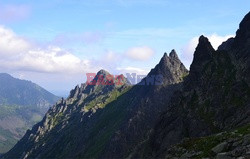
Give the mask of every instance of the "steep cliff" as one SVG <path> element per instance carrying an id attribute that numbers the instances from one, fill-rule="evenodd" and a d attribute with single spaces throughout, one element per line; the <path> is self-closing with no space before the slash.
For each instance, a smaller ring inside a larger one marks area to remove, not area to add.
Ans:
<path id="1" fill-rule="evenodd" d="M 214 50 L 206 37 L 202 36 L 199 39 L 199 43 L 194 54 L 194 59 L 190 69 L 190 73 L 185 80 L 183 84 L 183 90 L 177 93 L 175 97 L 171 100 L 171 104 L 166 111 L 161 117 L 161 119 L 156 126 L 153 134 L 151 138 L 150 146 L 152 149 L 151 155 L 154 157 L 165 157 L 170 146 L 179 142 L 184 138 L 188 138 L 205 136 L 227 130 L 230 130 L 249 124 L 250 120 L 250 80 L 249 75 L 250 65 L 249 60 L 250 62 L 250 33 L 249 35 L 250 27 L 250 13 L 248 13 L 242 21 L 234 39 L 230 39 L 221 45 L 217 51 Z"/>
<path id="2" fill-rule="evenodd" d="M 164 103 L 168 102 L 173 92 L 180 88 L 179 84 L 188 73 L 188 72 L 177 56 L 174 50 L 168 55 L 165 53 L 160 62 L 155 68 L 151 70 L 147 77 L 143 79 L 140 83 L 134 86 L 130 86 L 126 80 L 120 85 L 113 84 L 111 85 L 90 85 L 86 83 L 76 87 L 70 94 L 66 100 L 63 99 L 49 110 L 43 120 L 32 128 L 32 130 L 27 132 L 23 139 L 21 139 L 15 147 L 4 156 L 4 158 L 67 158 L 106 158 L 127 157 L 133 154 L 134 150 L 132 147 L 138 147 L 147 139 L 152 129 L 160 114 L 165 107 Z M 108 80 L 105 77 L 109 74 L 105 70 L 100 70 L 97 75 L 104 75 L 104 80 Z M 93 81 L 98 81 L 98 76 L 96 76 Z"/>

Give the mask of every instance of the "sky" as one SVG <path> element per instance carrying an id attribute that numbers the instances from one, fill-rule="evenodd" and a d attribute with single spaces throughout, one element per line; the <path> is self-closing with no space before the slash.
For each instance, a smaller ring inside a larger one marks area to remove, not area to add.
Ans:
<path id="1" fill-rule="evenodd" d="M 34 1 L 26 0 L 0 0 L 0 72 L 8 73 L 17 78 L 29 80 L 36 83 L 55 94 L 59 96 L 65 96 L 78 84 L 86 82 L 86 73 L 94 73 L 101 69 L 104 69 L 115 75 L 117 74 L 134 73 L 141 75 L 146 75 L 159 61 L 165 52 L 169 53 L 173 49 L 175 49 L 179 57 L 188 69 L 189 68 L 198 39 L 201 34 L 207 36 L 215 49 L 224 41 L 229 38 L 234 36 L 240 22 L 249 11 L 250 1 L 246 0 L 208 1 L 202 0 L 198 1 L 192 0 L 183 1 L 177 0 L 64 0 L 38 0 Z"/>

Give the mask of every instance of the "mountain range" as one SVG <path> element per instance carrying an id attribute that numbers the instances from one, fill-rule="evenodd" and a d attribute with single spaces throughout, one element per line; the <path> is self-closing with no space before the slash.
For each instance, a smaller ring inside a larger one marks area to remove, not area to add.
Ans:
<path id="1" fill-rule="evenodd" d="M 52 107 L 48 111 L 42 120 L 27 131 L 23 138 L 7 153 L 2 158 L 130 158 L 250 158 L 250 53 L 250 12 L 241 21 L 235 37 L 227 40 L 215 51 L 207 37 L 200 36 L 198 45 L 194 53 L 194 58 L 189 71 L 184 66 L 173 49 L 169 54 L 164 54 L 160 61 L 138 85 L 131 86 L 126 78 L 122 75 L 122 84 L 98 85 L 85 83 L 75 87 L 67 98 L 59 101 Z M 100 70 L 93 81 L 97 81 L 100 76 L 105 77 L 101 79 L 107 82 L 110 75 L 106 70 Z M 153 80 L 157 75 L 161 75 L 162 80 L 159 84 Z"/>
<path id="2" fill-rule="evenodd" d="M 52 106 L 59 98 L 44 89 L 36 84 L 29 81 L 17 79 L 8 74 L 4 73 L 0 73 L 0 110 L 1 108 L 0 115 L 0 153 L 4 153 L 14 146 L 19 139 L 23 136 L 28 128 L 30 128 L 36 123 L 40 121 L 50 106 Z"/>

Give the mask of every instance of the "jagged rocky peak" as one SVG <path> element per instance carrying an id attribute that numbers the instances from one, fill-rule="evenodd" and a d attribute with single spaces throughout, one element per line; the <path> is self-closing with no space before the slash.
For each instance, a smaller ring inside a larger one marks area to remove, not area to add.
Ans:
<path id="1" fill-rule="evenodd" d="M 193 71 L 191 70 L 195 68 L 193 67 L 200 67 L 207 62 L 212 59 L 212 56 L 215 51 L 208 39 L 208 38 L 202 35 L 201 37 L 200 35 L 199 42 L 194 53 L 194 58 L 190 68 L 190 71 Z"/>
<path id="2" fill-rule="evenodd" d="M 95 74 L 95 73 L 91 75 L 92 80 L 88 79 L 87 79 L 86 83 L 81 84 L 81 86 L 77 85 L 75 88 L 70 91 L 70 94 L 68 98 L 74 98 L 76 99 L 85 94 L 85 96 L 96 91 L 97 90 L 101 91 L 103 88 L 103 90 L 109 88 L 107 89 L 112 89 L 116 87 L 120 87 L 126 85 L 130 85 L 130 82 L 125 78 L 123 74 L 119 75 L 113 75 L 111 74 L 107 71 L 103 69 L 102 69 L 99 71 Z M 90 78 L 89 76 L 88 78 Z"/>
<path id="3" fill-rule="evenodd" d="M 70 94 L 68 98 L 77 98 L 77 96 L 78 96 L 80 92 L 80 88 L 78 84 L 75 88 L 70 91 Z"/>
<path id="4" fill-rule="evenodd" d="M 168 54 L 167 55 L 166 51 L 161 59 L 159 64 L 163 65 L 166 64 L 170 64 L 171 62 L 171 61 L 175 60 L 176 62 L 180 62 L 181 64 L 181 61 L 180 61 L 178 56 L 175 50 L 174 49 L 169 53 L 169 57 Z"/>
<path id="5" fill-rule="evenodd" d="M 101 70 L 97 72 L 98 73 L 94 75 L 96 76 L 93 78 L 93 82 L 94 81 L 103 80 L 101 79 L 102 77 L 104 81 L 105 79 L 106 81 L 107 76 L 111 74 L 107 71 L 103 69 L 101 69 Z M 88 82 L 92 82 L 92 81 L 88 81 Z M 95 85 L 97 84 L 92 84 Z"/>
<path id="6" fill-rule="evenodd" d="M 250 23 L 250 11 L 248 14 L 247 13 L 241 22 L 240 25 L 240 29 L 242 30 L 246 30 L 250 31 L 250 27 L 249 29 Z"/>
<path id="7" fill-rule="evenodd" d="M 204 58 L 204 56 L 207 56 L 211 57 L 211 56 L 214 51 L 215 51 L 211 44 L 212 43 L 210 43 L 208 38 L 202 35 L 199 37 L 199 42 L 197 47 L 196 49 L 196 53 L 202 53 Z"/>
<path id="8" fill-rule="evenodd" d="M 250 29 L 249 25 L 250 27 L 250 11 L 243 19 L 240 24 L 239 27 L 239 31 L 238 29 L 237 34 L 248 33 L 249 36 Z"/>
<path id="9" fill-rule="evenodd" d="M 127 79 L 123 74 L 117 75 L 110 74 L 109 72 L 103 69 L 102 68 L 99 72 L 98 70 L 96 77 L 95 76 L 94 80 L 98 80 L 99 79 L 100 81 L 100 78 L 104 78 L 104 81 L 112 81 L 112 80 L 114 81 L 110 83 L 114 83 L 111 85 L 117 86 L 130 84 L 130 83 Z"/>
<path id="10" fill-rule="evenodd" d="M 235 43 L 234 47 L 236 47 L 240 48 L 244 46 L 245 45 L 249 45 L 250 43 L 250 39 L 249 41 L 250 37 L 250 11 L 243 19 L 240 24 L 239 27 L 239 28 L 236 33 L 235 41 L 234 45 Z"/>
<path id="11" fill-rule="evenodd" d="M 194 56 L 193 61 L 190 67 L 190 72 L 188 78 L 189 79 L 184 82 L 188 83 L 185 85 L 187 89 L 192 88 L 193 86 L 198 84 L 202 76 L 202 72 L 203 68 L 206 64 L 212 60 L 212 57 L 215 52 L 215 51 L 208 39 L 208 38 L 202 35 L 199 39 L 199 42 L 194 53 Z M 195 81 L 197 82 L 194 82 Z"/>
<path id="12" fill-rule="evenodd" d="M 169 54 L 165 53 L 164 54 L 159 63 L 160 64 L 157 64 L 155 68 L 150 71 L 149 76 L 152 75 L 162 75 L 164 80 L 165 85 L 166 84 L 170 84 L 177 83 L 182 81 L 184 76 L 188 74 L 188 71 L 183 64 L 179 59 L 177 54 L 175 50 L 172 50 Z"/>
<path id="13" fill-rule="evenodd" d="M 175 50 L 174 49 L 169 53 L 169 57 L 172 59 L 180 60 L 179 59 L 179 58 Z"/>
<path id="14" fill-rule="evenodd" d="M 111 74 L 107 71 L 103 69 L 102 69 L 96 73 L 98 74 L 96 75 L 102 75 L 107 76 L 105 75 L 109 75 Z"/>
<path id="15" fill-rule="evenodd" d="M 111 80 L 111 76 L 114 80 L 117 78 L 124 78 L 125 79 L 124 75 L 123 74 L 117 75 L 110 74 L 109 72 L 103 69 L 100 70 L 100 72 L 99 70 L 93 80 L 100 80 L 100 78 L 104 78 L 104 80 Z"/>

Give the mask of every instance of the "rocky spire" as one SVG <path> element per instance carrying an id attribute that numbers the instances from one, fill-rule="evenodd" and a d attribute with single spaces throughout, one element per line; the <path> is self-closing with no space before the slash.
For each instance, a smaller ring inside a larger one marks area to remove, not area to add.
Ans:
<path id="1" fill-rule="evenodd" d="M 170 63 L 174 61 L 177 63 L 181 63 L 181 62 L 175 50 L 174 49 L 169 53 L 169 57 L 167 53 L 164 53 L 164 54 L 159 63 L 159 66 L 164 68 L 165 67 L 169 67 L 169 65 L 173 65 Z"/>
<path id="2" fill-rule="evenodd" d="M 166 84 L 170 84 L 177 83 L 181 81 L 182 81 L 182 77 L 187 74 L 188 74 L 188 71 L 179 59 L 177 54 L 174 49 L 169 53 L 169 57 L 166 52 L 164 54 L 159 63 L 160 64 L 157 64 L 155 68 L 151 70 L 148 76 L 155 75 L 162 75 L 163 77 L 165 85 Z"/>
<path id="3" fill-rule="evenodd" d="M 202 75 L 202 71 L 205 64 L 206 65 L 210 60 L 211 62 L 213 54 L 215 51 L 208 39 L 208 38 L 202 35 L 199 39 L 199 42 L 194 53 L 194 56 L 193 61 L 190 67 L 190 72 L 188 78 L 189 79 L 185 81 L 186 83 L 187 89 L 194 87 L 191 85 L 198 83 L 199 83 L 200 79 Z"/>
<path id="4" fill-rule="evenodd" d="M 75 88 L 70 91 L 70 94 L 68 98 L 77 98 L 80 93 L 80 88 L 78 84 Z"/>
<path id="5" fill-rule="evenodd" d="M 235 40 L 234 47 L 239 48 L 243 47 L 245 45 L 249 45 L 250 43 L 249 38 L 250 40 L 250 11 L 243 19 L 240 24 L 239 27 L 238 31 L 237 29 Z"/>
<path id="6" fill-rule="evenodd" d="M 114 84 L 115 86 L 118 82 L 118 85 L 122 84 L 123 86 L 123 84 L 126 85 L 130 85 L 130 83 L 127 79 L 123 74 L 117 75 L 113 75 L 111 74 L 107 71 L 103 69 L 101 69 L 101 70 L 97 72 L 97 76 L 93 79 L 95 80 L 99 80 L 97 79 L 101 76 L 103 76 L 104 80 L 108 80 L 106 79 L 107 75 L 111 75 L 110 77 L 112 76 L 114 79 Z"/>
<path id="7" fill-rule="evenodd" d="M 109 72 L 103 69 L 102 69 L 96 73 L 98 74 L 96 75 L 104 75 L 105 76 L 111 74 Z"/>
<path id="8" fill-rule="evenodd" d="M 208 39 L 204 35 L 200 36 L 198 45 L 194 53 L 194 58 L 192 63 L 190 67 L 190 74 L 191 72 L 195 72 L 199 70 L 200 70 L 201 66 L 205 64 L 212 59 L 212 55 L 215 51 Z"/>
<path id="9" fill-rule="evenodd" d="M 180 61 L 177 54 L 175 50 L 174 49 L 170 52 L 169 57 L 170 58 L 174 60 Z"/>
<path id="10" fill-rule="evenodd" d="M 206 62 L 207 61 L 211 59 L 212 57 L 212 53 L 215 51 L 208 39 L 208 38 L 202 35 L 201 35 L 199 39 L 199 42 L 194 53 L 194 58 L 193 63 L 199 62 L 200 63 Z"/>

